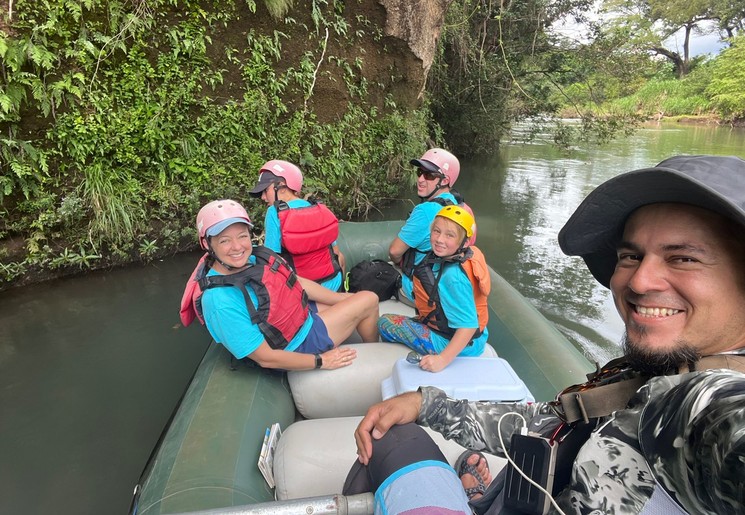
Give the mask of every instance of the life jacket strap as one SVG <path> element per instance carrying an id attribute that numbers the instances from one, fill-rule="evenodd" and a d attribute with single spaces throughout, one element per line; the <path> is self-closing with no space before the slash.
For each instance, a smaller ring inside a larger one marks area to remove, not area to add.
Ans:
<path id="1" fill-rule="evenodd" d="M 558 396 L 558 400 L 561 404 L 566 422 L 570 424 L 581 420 L 588 424 L 589 419 L 605 416 L 615 411 L 624 409 L 633 395 L 649 378 L 644 376 L 639 376 L 634 378 L 619 382 L 596 387 L 589 390 L 566 393 Z"/>
<path id="2" fill-rule="evenodd" d="M 554 405 L 561 405 L 557 413 L 569 424 L 582 420 L 586 423 L 591 419 L 607 416 L 616 411 L 624 409 L 635 392 L 649 380 L 648 376 L 639 374 L 623 377 L 618 381 L 602 384 L 604 371 L 619 370 L 619 375 L 631 369 L 625 368 L 627 358 L 623 357 L 613 360 L 604 367 L 588 375 L 589 382 L 568 389 L 558 395 Z M 745 356 L 738 354 L 719 354 L 701 357 L 697 362 L 678 367 L 678 374 L 711 369 L 730 369 L 745 373 Z"/>

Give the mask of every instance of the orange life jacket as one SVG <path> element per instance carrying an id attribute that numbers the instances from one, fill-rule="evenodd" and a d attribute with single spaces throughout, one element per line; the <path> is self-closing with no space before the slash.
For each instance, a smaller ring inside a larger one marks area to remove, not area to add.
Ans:
<path id="1" fill-rule="evenodd" d="M 464 249 L 463 253 L 458 259 L 446 261 L 430 252 L 421 263 L 414 268 L 413 277 L 413 284 L 414 298 L 420 322 L 422 322 L 450 339 L 456 331 L 449 327 L 447 318 L 440 303 L 438 288 L 439 280 L 445 268 L 451 266 L 460 266 L 468 277 L 471 284 L 478 317 L 478 328 L 472 339 L 478 338 L 483 332 L 488 322 L 488 296 L 491 286 L 491 280 L 488 267 L 483 254 L 477 247 L 470 246 Z M 436 276 L 433 268 L 436 263 L 441 264 Z"/>

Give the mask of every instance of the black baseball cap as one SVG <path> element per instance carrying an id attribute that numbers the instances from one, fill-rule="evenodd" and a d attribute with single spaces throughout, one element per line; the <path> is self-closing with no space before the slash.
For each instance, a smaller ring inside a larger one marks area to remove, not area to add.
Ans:
<path id="1" fill-rule="evenodd" d="M 252 197 L 261 197 L 263 191 L 273 184 L 279 181 L 279 178 L 273 173 L 264 171 L 260 173 L 259 180 L 252 190 L 250 190 L 249 193 Z"/>

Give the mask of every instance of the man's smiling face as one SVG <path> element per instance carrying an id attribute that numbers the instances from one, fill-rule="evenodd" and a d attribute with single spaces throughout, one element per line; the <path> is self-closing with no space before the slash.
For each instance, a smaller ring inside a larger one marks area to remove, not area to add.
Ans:
<path id="1" fill-rule="evenodd" d="M 733 223 L 713 212 L 684 204 L 652 204 L 638 209 L 627 220 L 622 241 L 618 249 L 618 262 L 610 283 L 616 306 L 626 326 L 627 352 L 675 361 L 693 353 L 704 355 L 745 347 L 745 247 L 742 228 L 733 229 Z"/>

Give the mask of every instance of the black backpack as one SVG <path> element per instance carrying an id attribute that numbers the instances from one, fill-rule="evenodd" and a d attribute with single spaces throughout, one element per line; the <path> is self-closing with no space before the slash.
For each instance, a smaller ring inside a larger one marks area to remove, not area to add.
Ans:
<path id="1" fill-rule="evenodd" d="M 389 299 L 397 295 L 401 282 L 401 278 L 399 273 L 394 266 L 387 262 L 379 259 L 375 259 L 371 261 L 363 261 L 354 266 L 347 274 L 346 281 L 347 291 L 352 293 L 365 290 L 373 292 L 377 294 L 381 302 Z"/>

